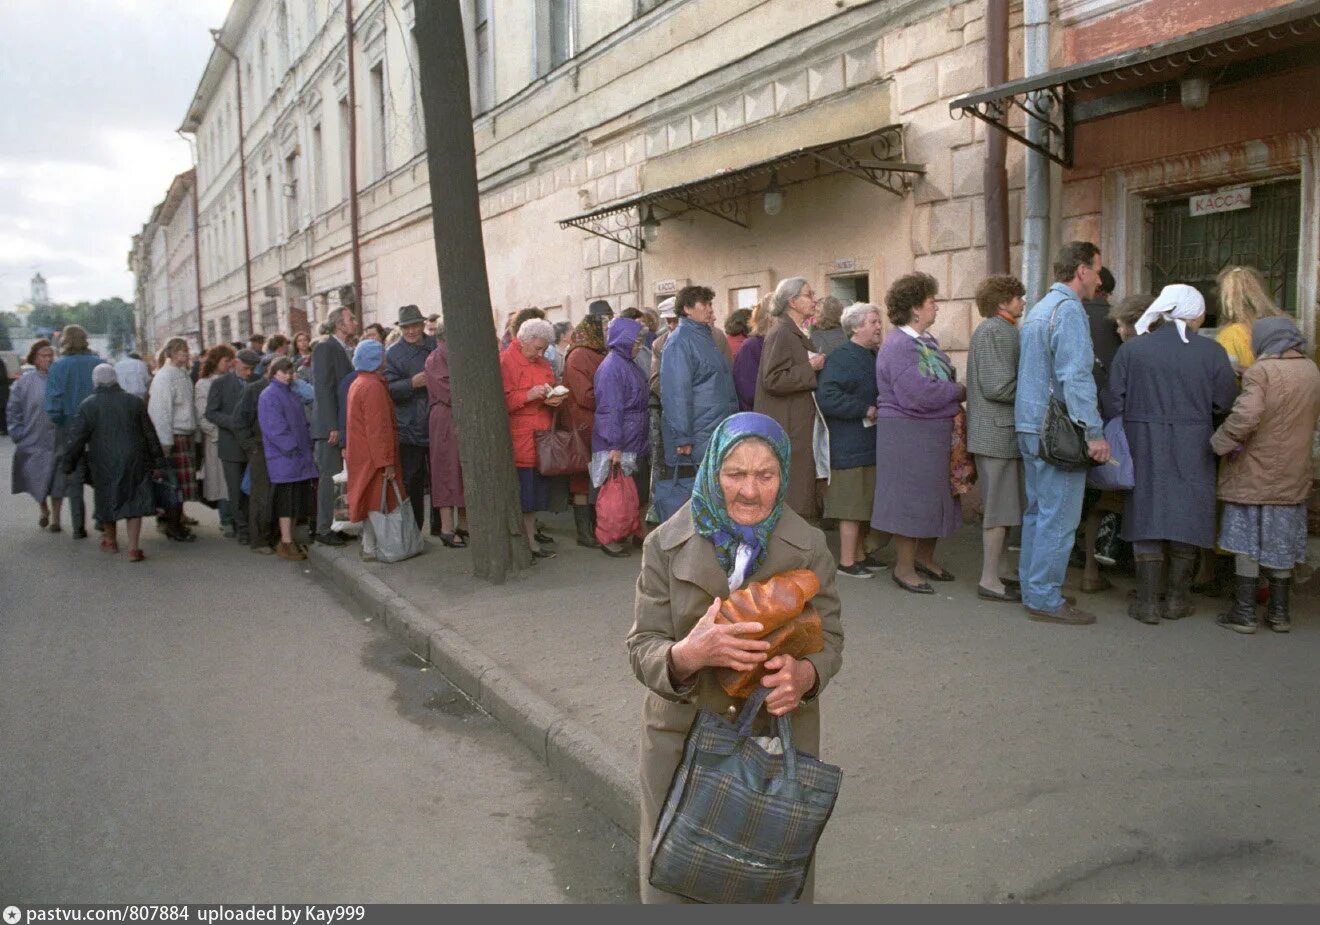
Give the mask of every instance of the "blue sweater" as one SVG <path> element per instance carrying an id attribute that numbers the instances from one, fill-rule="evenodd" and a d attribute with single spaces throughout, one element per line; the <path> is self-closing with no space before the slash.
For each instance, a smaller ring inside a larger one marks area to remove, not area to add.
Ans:
<path id="1" fill-rule="evenodd" d="M 830 438 L 830 468 L 839 470 L 876 465 L 876 445 L 874 430 L 863 425 L 868 409 L 875 405 L 878 391 L 874 372 L 875 356 L 872 351 L 848 341 L 830 353 L 818 381 L 816 400 L 828 426 Z"/>
<path id="2" fill-rule="evenodd" d="M 46 414 L 55 426 L 65 426 L 72 422 L 82 401 L 93 393 L 92 370 L 103 361 L 96 353 L 86 352 L 59 357 L 50 367 L 47 378 L 46 399 Z"/>

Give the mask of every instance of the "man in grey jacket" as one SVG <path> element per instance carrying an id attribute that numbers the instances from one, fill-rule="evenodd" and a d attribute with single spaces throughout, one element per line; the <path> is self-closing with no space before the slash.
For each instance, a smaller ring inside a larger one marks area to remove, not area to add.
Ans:
<path id="1" fill-rule="evenodd" d="M 411 503 L 418 527 L 423 528 L 425 516 L 425 496 L 429 483 L 429 402 L 424 364 L 436 345 L 436 338 L 425 335 L 425 320 L 416 304 L 401 307 L 397 323 L 403 337 L 387 350 L 384 377 L 395 405 L 399 448 L 399 461 L 404 488 Z M 438 527 L 438 514 L 432 511 L 433 533 Z"/>
<path id="2" fill-rule="evenodd" d="M 316 541 L 328 546 L 344 546 L 347 540 L 332 531 L 334 507 L 334 477 L 343 467 L 342 447 L 343 442 L 339 427 L 340 414 L 338 385 L 352 371 L 351 354 L 348 341 L 357 331 L 357 319 L 351 308 L 343 307 L 332 315 L 333 333 L 319 342 L 312 352 L 312 379 L 314 398 L 311 432 L 314 443 L 314 460 L 319 474 L 317 496 Z"/>

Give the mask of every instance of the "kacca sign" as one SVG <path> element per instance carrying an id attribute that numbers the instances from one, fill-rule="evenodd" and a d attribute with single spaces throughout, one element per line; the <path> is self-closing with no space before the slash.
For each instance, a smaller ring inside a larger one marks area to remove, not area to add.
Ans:
<path id="1" fill-rule="evenodd" d="M 1251 208 L 1251 187 L 1244 186 L 1191 196 L 1189 200 L 1190 215 L 1193 217 Z"/>

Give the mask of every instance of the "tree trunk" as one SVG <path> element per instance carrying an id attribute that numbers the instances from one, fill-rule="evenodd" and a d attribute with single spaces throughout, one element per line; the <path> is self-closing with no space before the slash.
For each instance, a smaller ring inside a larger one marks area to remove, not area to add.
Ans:
<path id="1" fill-rule="evenodd" d="M 468 69 L 460 4 L 451 0 L 417 0 L 415 33 L 418 45 L 420 91 L 426 132 L 434 236 L 449 353 L 453 402 L 471 533 L 470 542 L 475 574 L 497 584 L 531 563 L 530 548 L 523 535 L 521 511 L 499 360 L 499 340 L 493 323 L 479 209 Z"/>

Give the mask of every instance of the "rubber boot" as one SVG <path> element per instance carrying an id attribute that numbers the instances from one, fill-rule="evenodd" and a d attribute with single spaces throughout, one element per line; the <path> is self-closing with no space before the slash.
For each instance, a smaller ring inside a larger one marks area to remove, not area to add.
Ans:
<path id="1" fill-rule="evenodd" d="M 574 516 L 578 545 L 587 548 L 599 548 L 599 544 L 595 539 L 592 527 L 592 509 L 590 505 L 573 505 Z"/>
<path id="2" fill-rule="evenodd" d="M 1191 585 L 1198 563 L 1198 550 L 1194 547 L 1179 543 L 1171 543 L 1170 560 L 1167 591 L 1167 603 L 1163 617 L 1169 620 L 1179 620 L 1191 615 L 1194 611 L 1194 605 L 1191 598 Z"/>
<path id="3" fill-rule="evenodd" d="M 1234 593 L 1234 602 L 1228 611 L 1218 617 L 1216 623 L 1221 626 L 1243 634 L 1255 634 L 1258 625 L 1255 614 L 1256 604 L 1256 589 L 1257 581 L 1256 577 L 1235 576 Z"/>
<path id="4" fill-rule="evenodd" d="M 72 534 L 73 538 L 78 539 L 87 538 L 85 502 L 81 491 L 69 498 L 69 506 Z"/>
<path id="5" fill-rule="evenodd" d="M 1158 625 L 1160 613 L 1158 595 L 1162 576 L 1163 562 L 1162 557 L 1138 557 L 1135 563 L 1137 582 L 1136 599 L 1129 603 L 1128 612 L 1131 617 L 1147 625 Z"/>
<path id="6" fill-rule="evenodd" d="M 1269 597 L 1266 612 L 1266 620 L 1271 630 L 1280 633 L 1290 632 L 1291 626 L 1289 607 L 1289 600 L 1291 577 L 1268 577 Z"/>

